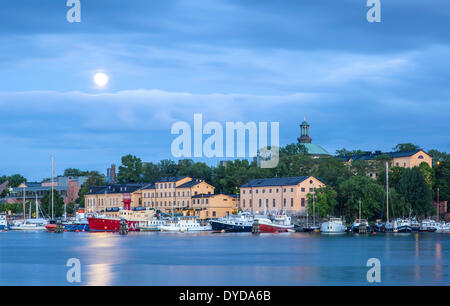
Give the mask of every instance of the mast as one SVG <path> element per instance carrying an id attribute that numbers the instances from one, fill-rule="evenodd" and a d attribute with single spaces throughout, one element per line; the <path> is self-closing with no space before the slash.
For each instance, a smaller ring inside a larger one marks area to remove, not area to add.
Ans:
<path id="1" fill-rule="evenodd" d="M 26 202 L 25 196 L 26 198 L 26 186 L 27 185 L 23 184 L 23 213 L 24 221 L 26 221 L 26 207 L 25 200 Z"/>
<path id="2" fill-rule="evenodd" d="M 359 201 L 359 220 L 361 220 L 361 198 Z"/>
<path id="3" fill-rule="evenodd" d="M 388 163 L 386 160 L 386 202 L 387 218 L 387 222 L 389 222 L 389 178 L 388 167 Z"/>
<path id="4" fill-rule="evenodd" d="M 313 193 L 313 223 L 314 227 L 316 225 L 315 212 L 315 193 Z"/>
<path id="5" fill-rule="evenodd" d="M 37 191 L 35 194 L 35 201 L 36 215 L 36 219 L 39 219 L 39 210 L 37 196 Z"/>
<path id="6" fill-rule="evenodd" d="M 54 184 L 53 180 L 54 166 L 54 157 L 52 153 L 52 167 L 51 184 L 51 202 L 52 216 L 52 220 L 54 220 Z"/>

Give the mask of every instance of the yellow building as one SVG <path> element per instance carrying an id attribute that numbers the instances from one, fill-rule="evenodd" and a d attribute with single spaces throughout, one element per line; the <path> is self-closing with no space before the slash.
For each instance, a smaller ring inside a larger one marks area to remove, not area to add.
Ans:
<path id="1" fill-rule="evenodd" d="M 192 215 L 199 216 L 200 219 L 212 219 L 225 217 L 231 214 L 238 208 L 236 205 L 235 197 L 227 195 L 221 194 L 200 194 L 192 196 L 192 204 L 191 211 Z"/>
<path id="2" fill-rule="evenodd" d="M 149 208 L 166 213 L 177 212 L 182 212 L 192 208 L 192 197 L 201 194 L 208 196 L 214 194 L 215 187 L 199 179 L 193 179 L 189 177 L 170 177 L 168 178 L 163 178 L 153 183 L 129 184 L 119 184 L 97 187 L 92 187 L 89 193 L 85 195 L 85 205 L 87 213 L 99 212 L 114 215 L 118 214 L 119 209 L 123 207 L 123 197 L 127 194 L 131 194 L 131 208 L 138 208 L 145 209 Z"/>
<path id="3" fill-rule="evenodd" d="M 389 167 L 397 167 L 412 168 L 418 166 L 423 162 L 427 163 L 432 168 L 432 157 L 422 150 L 420 148 L 419 150 L 404 152 L 388 152 L 384 153 L 380 151 L 376 151 L 375 153 L 369 152 L 363 154 L 351 156 L 343 157 L 342 158 L 346 164 L 350 165 L 354 161 L 365 161 L 369 163 L 374 162 L 378 157 L 383 156 L 387 156 L 391 158 L 389 162 Z M 373 178 L 376 178 L 377 174 L 375 171 L 370 171 L 367 175 Z"/>
<path id="4" fill-rule="evenodd" d="M 300 177 L 280 178 L 257 179 L 252 180 L 240 187 L 240 207 L 243 211 L 247 211 L 255 213 L 259 213 L 280 211 L 284 211 L 288 213 L 302 215 L 306 214 L 307 202 L 307 195 L 315 193 L 315 189 L 325 187 L 325 184 L 311 176 L 304 176 Z"/>
<path id="5" fill-rule="evenodd" d="M 149 184 L 138 191 L 141 193 L 142 205 L 144 208 L 148 207 L 165 212 L 180 212 L 192 206 L 192 197 L 198 194 L 214 194 L 215 187 L 199 179 L 193 179 L 189 177 L 171 177 L 162 179 L 154 183 Z"/>

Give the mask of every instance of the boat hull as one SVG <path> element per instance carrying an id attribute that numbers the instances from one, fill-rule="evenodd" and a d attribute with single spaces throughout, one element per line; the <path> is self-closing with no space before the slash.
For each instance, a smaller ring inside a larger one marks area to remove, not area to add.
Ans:
<path id="1" fill-rule="evenodd" d="M 217 231 L 236 232 L 252 232 L 252 225 L 241 225 L 229 224 L 224 222 L 216 221 L 210 221 L 211 226 L 213 231 Z"/>
<path id="2" fill-rule="evenodd" d="M 272 233 L 279 232 L 290 232 L 294 231 L 294 225 L 285 225 L 267 224 L 262 223 L 258 226 L 260 226 L 260 232 Z"/>
<path id="3" fill-rule="evenodd" d="M 119 219 L 96 218 L 88 218 L 89 226 L 89 231 L 94 232 L 119 232 L 120 228 L 120 224 L 121 220 Z M 139 231 L 138 225 L 138 221 L 126 221 L 129 231 Z"/>
<path id="4" fill-rule="evenodd" d="M 89 224 L 78 224 L 74 223 L 76 224 L 64 224 L 64 228 L 66 231 L 73 232 L 79 231 L 80 232 L 84 232 L 89 231 Z"/>

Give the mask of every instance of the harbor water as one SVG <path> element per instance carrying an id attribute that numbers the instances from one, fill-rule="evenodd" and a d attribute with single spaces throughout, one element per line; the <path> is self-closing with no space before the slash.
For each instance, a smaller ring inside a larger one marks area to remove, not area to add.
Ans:
<path id="1" fill-rule="evenodd" d="M 43 232 L 19 232 L 0 232 L 0 285 L 185 285 L 189 286 L 224 285 L 421 285 L 450 285 L 450 234 L 421 233 L 360 235 L 351 234 L 327 235 L 316 233 L 294 233 L 253 235 L 249 233 L 215 233 L 207 232 L 191 234 L 187 233 L 131 233 L 126 236 L 109 233 L 68 233 L 58 234 Z M 70 258 L 78 259 L 81 265 L 81 283 L 69 283 L 66 276 L 69 269 L 66 264 Z M 367 279 L 367 261 L 372 258 L 380 260 L 381 283 L 369 283 Z"/>

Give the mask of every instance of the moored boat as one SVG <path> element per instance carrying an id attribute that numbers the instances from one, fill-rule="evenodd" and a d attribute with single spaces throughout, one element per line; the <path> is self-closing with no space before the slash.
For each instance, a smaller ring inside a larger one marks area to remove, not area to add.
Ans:
<path id="1" fill-rule="evenodd" d="M 47 220 L 43 219 L 29 219 L 25 220 L 17 221 L 10 225 L 9 228 L 10 230 L 31 231 L 42 231 L 46 230 Z"/>
<path id="2" fill-rule="evenodd" d="M 227 217 L 214 220 L 210 220 L 210 225 L 211 223 L 212 230 L 216 231 L 237 232 L 251 232 L 254 221 L 253 217 L 250 213 L 246 212 L 242 212 L 236 215 L 231 215 Z"/>
<path id="3" fill-rule="evenodd" d="M 323 233 L 327 234 L 340 233 L 344 233 L 347 231 L 347 227 L 343 222 L 342 218 L 330 218 L 329 221 L 322 223 L 320 230 Z"/>
<path id="4" fill-rule="evenodd" d="M 363 227 L 365 228 L 365 232 L 369 232 L 369 225 L 367 220 L 365 219 L 356 219 L 352 224 L 350 231 L 354 233 L 359 233 L 361 232 L 361 228 Z"/>
<path id="5" fill-rule="evenodd" d="M 424 219 L 426 220 L 422 220 L 420 229 L 418 230 L 421 232 L 436 232 L 439 226 L 439 223 L 433 220 L 429 219 Z"/>
<path id="6" fill-rule="evenodd" d="M 139 223 L 145 221 L 154 219 L 154 211 L 150 209 L 136 211 L 131 209 L 131 195 L 127 194 L 123 197 L 124 208 L 118 211 L 118 216 L 94 215 L 87 218 L 89 225 L 89 231 L 94 232 L 119 232 L 122 220 L 125 220 L 129 231 L 139 231 Z"/>
<path id="7" fill-rule="evenodd" d="M 294 224 L 291 223 L 291 218 L 285 214 L 279 214 L 274 216 L 259 216 L 255 217 L 255 222 L 259 227 L 259 231 L 268 233 L 283 232 L 294 232 Z"/>
<path id="8" fill-rule="evenodd" d="M 0 215 L 0 229 L 1 231 L 9 229 L 8 228 L 8 223 L 6 217 L 6 215 Z"/>
<path id="9" fill-rule="evenodd" d="M 160 226 L 160 230 L 162 231 L 177 232 L 192 232 L 207 231 L 211 231 L 212 229 L 211 225 L 203 225 L 194 217 L 178 217 L 171 220 L 167 220 L 165 224 L 165 225 Z"/>

